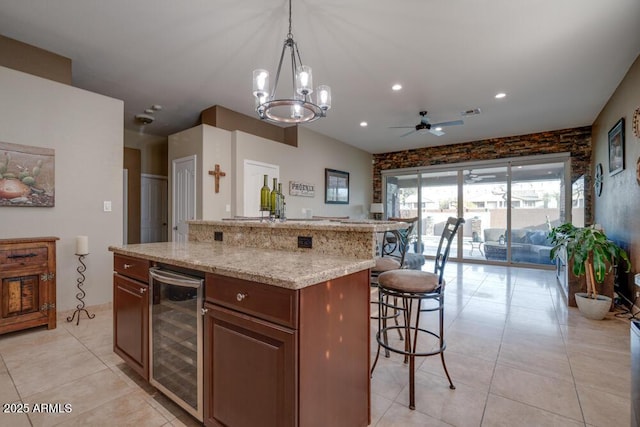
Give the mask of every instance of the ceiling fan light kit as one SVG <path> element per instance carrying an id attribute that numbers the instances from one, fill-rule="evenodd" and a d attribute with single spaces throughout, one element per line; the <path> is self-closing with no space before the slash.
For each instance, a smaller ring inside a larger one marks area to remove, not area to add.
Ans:
<path id="1" fill-rule="evenodd" d="M 256 99 L 256 111 L 260 119 L 281 123 L 295 124 L 300 123 L 308 123 L 326 116 L 326 112 L 331 108 L 331 90 L 329 86 L 323 85 L 318 86 L 316 90 L 316 103 L 312 101 L 311 96 L 313 89 L 312 71 L 311 67 L 303 65 L 297 45 L 293 38 L 292 31 L 291 6 L 291 0 L 289 0 L 289 30 L 283 45 L 275 80 L 272 91 L 270 91 L 269 71 L 262 69 L 253 70 L 253 94 Z M 276 93 L 283 62 L 287 48 L 291 60 L 292 80 L 294 92 L 290 98 L 277 98 Z"/>

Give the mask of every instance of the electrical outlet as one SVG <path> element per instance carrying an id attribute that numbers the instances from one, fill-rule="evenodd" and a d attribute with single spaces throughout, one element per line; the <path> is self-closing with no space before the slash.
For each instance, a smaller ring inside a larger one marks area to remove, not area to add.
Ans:
<path id="1" fill-rule="evenodd" d="M 312 237 L 310 236 L 298 236 L 298 248 L 306 248 L 311 249 L 312 247 Z"/>
<path id="2" fill-rule="evenodd" d="M 214 231 L 214 241 L 223 241 L 223 232 L 219 231 Z"/>

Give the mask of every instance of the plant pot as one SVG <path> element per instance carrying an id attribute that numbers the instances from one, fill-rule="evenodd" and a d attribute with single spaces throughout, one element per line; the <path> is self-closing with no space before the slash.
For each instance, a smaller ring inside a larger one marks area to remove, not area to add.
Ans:
<path id="1" fill-rule="evenodd" d="M 602 295 L 597 295 L 597 298 L 590 298 L 587 293 L 575 293 L 575 297 L 578 308 L 583 316 L 589 319 L 596 320 L 602 320 L 610 310 L 612 299 L 609 297 Z"/>

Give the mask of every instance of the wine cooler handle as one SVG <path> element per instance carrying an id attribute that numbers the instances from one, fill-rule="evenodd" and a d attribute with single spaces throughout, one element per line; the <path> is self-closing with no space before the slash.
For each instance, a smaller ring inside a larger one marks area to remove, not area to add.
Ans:
<path id="1" fill-rule="evenodd" d="M 242 302 L 247 296 L 248 298 L 248 294 L 244 292 L 239 292 L 236 296 L 236 298 L 238 302 Z"/>

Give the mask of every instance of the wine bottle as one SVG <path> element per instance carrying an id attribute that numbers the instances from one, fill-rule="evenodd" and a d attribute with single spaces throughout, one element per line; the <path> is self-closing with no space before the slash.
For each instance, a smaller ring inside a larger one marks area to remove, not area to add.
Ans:
<path id="1" fill-rule="evenodd" d="M 282 183 L 278 183 L 278 212 L 279 212 L 278 216 L 281 220 L 285 218 L 284 205 L 284 195 L 282 192 Z"/>
<path id="2" fill-rule="evenodd" d="M 277 187 L 277 178 L 273 178 L 273 188 L 270 194 L 270 215 L 277 218 L 278 216 L 277 206 L 278 202 Z"/>
<path id="3" fill-rule="evenodd" d="M 268 175 L 264 174 L 264 184 L 262 188 L 261 187 L 260 200 L 260 211 L 270 211 L 270 190 L 268 184 Z"/>

